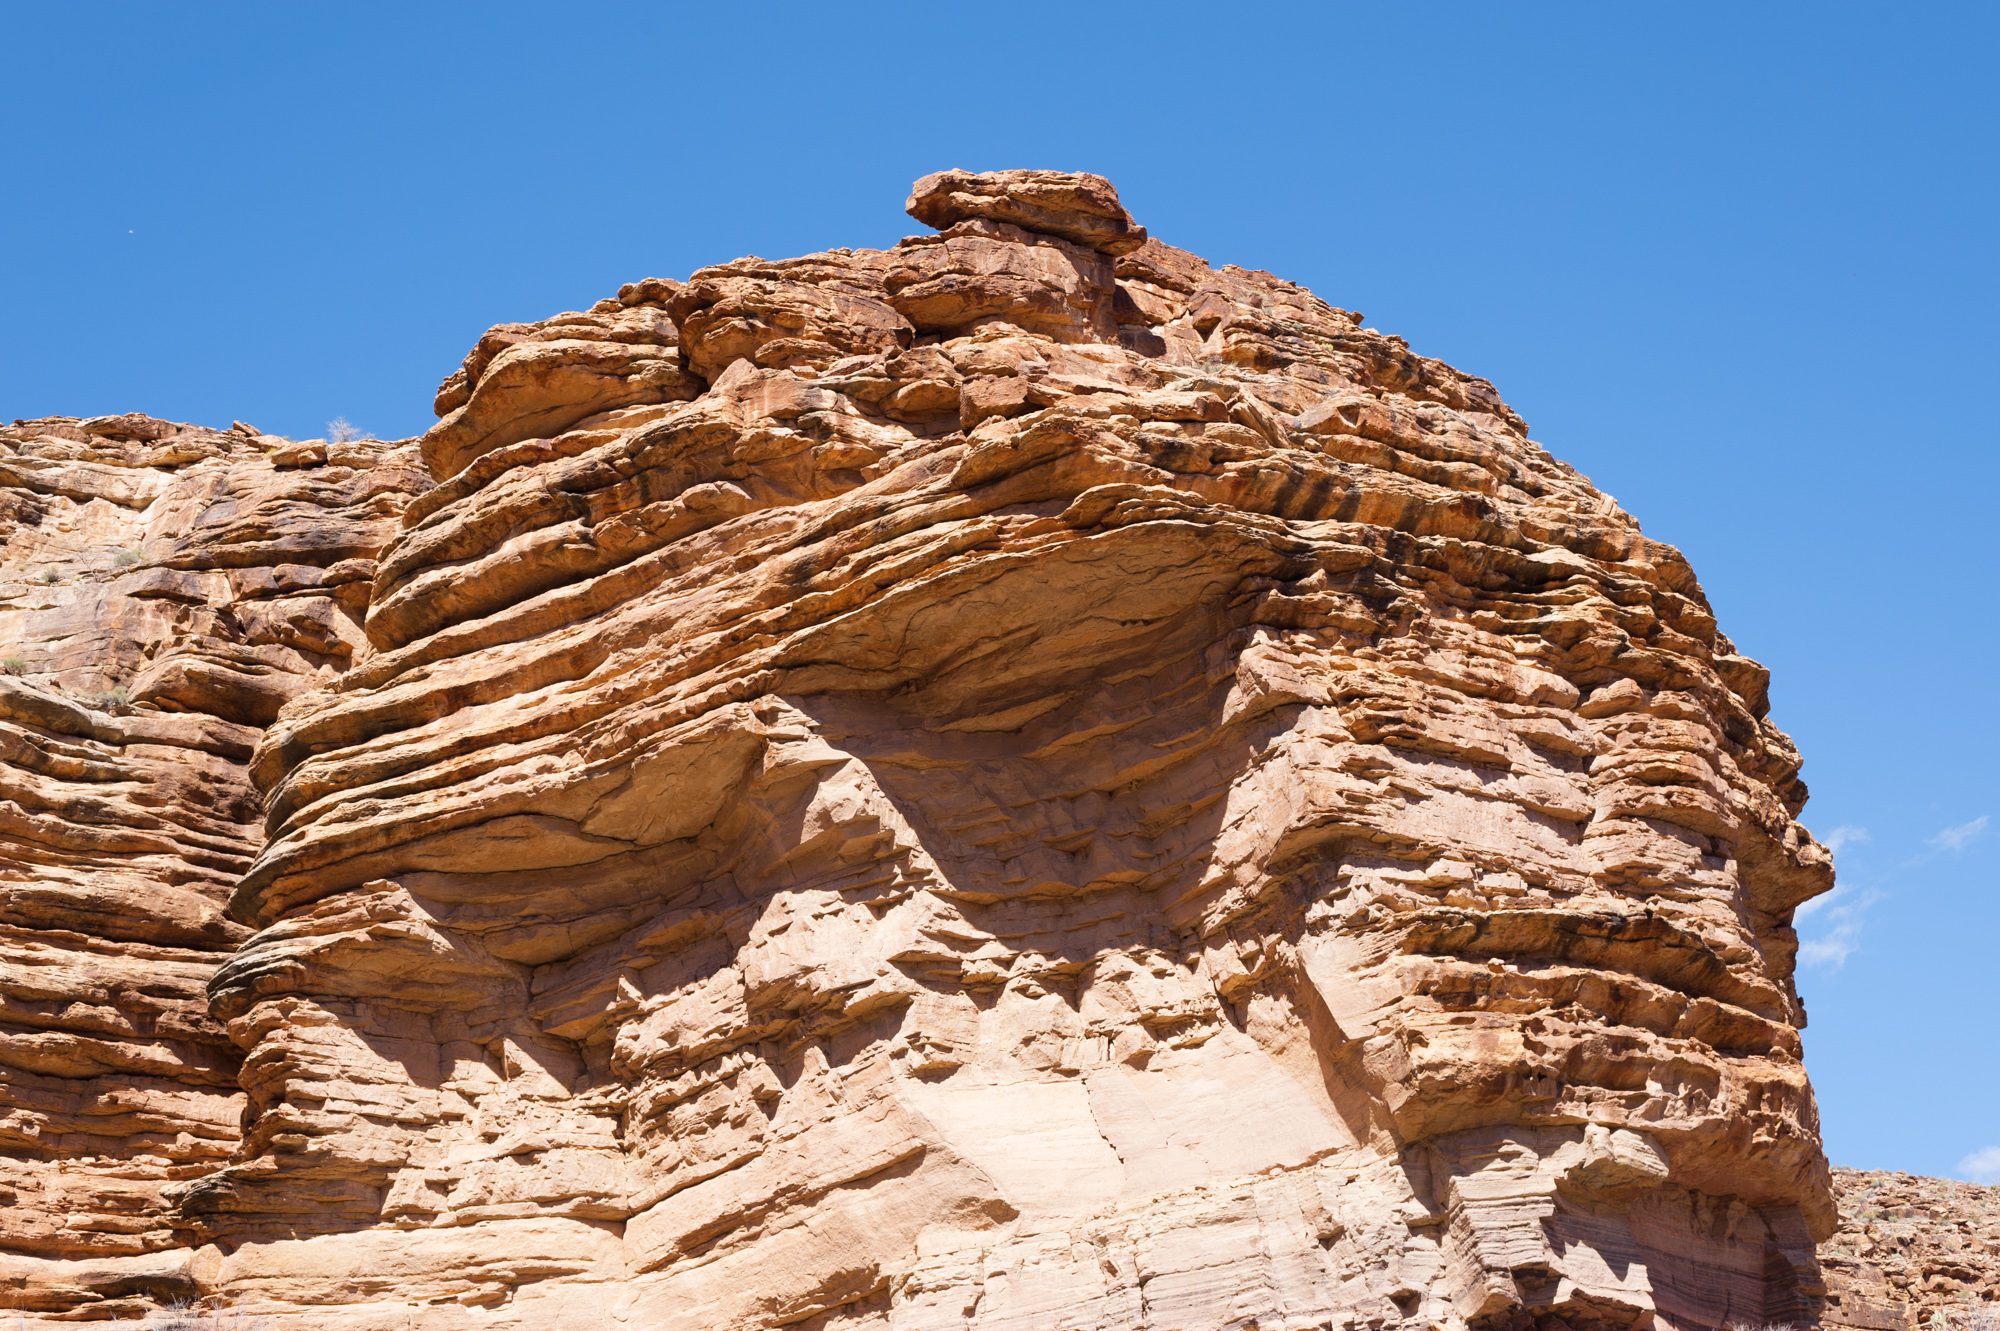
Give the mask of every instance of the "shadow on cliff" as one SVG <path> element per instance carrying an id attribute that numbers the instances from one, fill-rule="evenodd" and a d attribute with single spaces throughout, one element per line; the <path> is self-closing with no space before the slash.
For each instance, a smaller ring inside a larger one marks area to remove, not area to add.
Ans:
<path id="1" fill-rule="evenodd" d="M 970 956 L 991 944 L 1008 954 L 1032 954 L 1036 983 L 1076 1009 L 1093 969 L 1108 956 L 1153 957 L 1191 973 L 1204 948 L 1233 946 L 1233 933 L 1272 934 L 1296 944 L 1308 905 L 1320 896 L 1350 848 L 1332 836 L 1273 877 L 1263 873 L 1269 835 L 1249 781 L 1297 722 L 1303 703 L 1244 709 L 1236 696 L 1242 652 L 1253 642 L 1252 616 L 1219 600 L 1190 605 L 1172 620 L 1124 636 L 1087 663 L 1050 663 L 1034 638 L 960 668 L 943 688 L 912 687 L 890 694 L 831 692 L 783 695 L 829 744 L 860 762 L 935 869 L 925 891 L 940 904 L 934 946 L 904 973 L 932 992 L 967 994 L 981 1009 L 992 1006 L 1006 980 L 995 973 L 979 984 L 939 977 L 937 954 Z M 1381 1133 L 1387 1121 L 1378 1079 L 1363 1070 L 1360 1049 L 1341 1038 L 1303 976 L 1283 967 L 1238 991 L 1220 985 L 1212 997 L 1219 1016 L 1244 1034 L 1248 991 L 1284 989 L 1300 1010 L 1317 1064 L 1314 1089 L 1356 1143 Z M 1244 891 L 1233 860 L 1255 865 L 1256 886 Z"/>
<path id="2" fill-rule="evenodd" d="M 1194 942 L 1169 922 L 1165 907 L 1198 891 L 1224 823 L 1230 790 L 1285 722 L 1266 714 L 1247 723 L 1224 724 L 1231 675 L 1216 678 L 1203 659 L 1242 631 L 1197 610 L 1179 624 L 1137 636 L 1085 666 L 1037 668 L 1033 641 L 978 667 L 984 681 L 956 671 L 948 701 L 921 687 L 890 694 L 822 693 L 783 695 L 830 744 L 858 760 L 910 830 L 940 879 L 928 886 L 978 934 L 1067 963 L 1089 964 L 1110 951 L 1143 947 L 1178 956 Z"/>

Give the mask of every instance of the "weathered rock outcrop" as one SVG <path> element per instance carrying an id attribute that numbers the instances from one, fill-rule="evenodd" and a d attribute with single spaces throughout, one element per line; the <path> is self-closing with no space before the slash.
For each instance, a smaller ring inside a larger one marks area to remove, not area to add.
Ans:
<path id="1" fill-rule="evenodd" d="M 157 1102 L 201 1125 L 147 1156 L 126 1251 L 180 1254 L 179 1277 L 288 1327 L 1065 1328 L 1657 1326 L 1671 1331 L 1815 1317 L 1824 1296 L 1813 1248 L 1836 1220 L 1799 1047 L 1792 911 L 1831 883 L 1831 860 L 1799 825 L 1798 756 L 1766 716 L 1765 673 L 1721 636 L 1688 565 L 1535 443 L 1493 390 L 1270 275 L 1220 267 L 1146 237 L 1096 177 L 948 172 L 919 181 L 909 211 L 944 230 L 889 249 L 738 262 L 630 286 L 586 312 L 491 330 L 443 387 L 420 453 L 434 488 L 383 456 L 273 501 L 279 527 L 340 533 L 307 557 L 271 534 L 232 564 L 186 526 L 184 573 L 215 568 L 146 665 L 123 725 L 224 726 L 215 781 L 239 783 L 246 747 L 266 822 L 254 864 L 244 791 L 188 904 L 172 1044 L 158 1039 Z M 239 568 L 330 607 L 311 651 L 249 635 Z M 23 1270 L 39 1306 L 105 1316 L 133 1289 Z M 14 1185 L 40 1219 L 7 1240 L 40 1260 L 88 1255 L 48 1235 L 60 1194 Z M 58 878 L 50 925 L 107 955 Z M 135 884 L 174 869 L 124 856 L 113 868 Z M 207 967 L 209 1019 L 188 1001 Z M 48 882 L 32 854 L 11 881 Z"/>
<path id="2" fill-rule="evenodd" d="M 1840 1214 L 1840 1229 L 1820 1251 L 1830 1295 L 1825 1326 L 1860 1331 L 2000 1331 L 2000 1188 L 1892 1173 L 1835 1169 L 1833 1175 Z"/>
<path id="3" fill-rule="evenodd" d="M 207 981 L 250 930 L 225 918 L 223 904 L 262 844 L 260 800 L 245 769 L 259 735 L 287 699 L 332 680 L 366 647 L 360 627 L 376 550 L 394 534 L 403 502 L 428 484 L 407 445 L 293 445 L 244 427 L 218 432 L 129 415 L 88 421 L 38 420 L 0 428 L 0 808 L 0 1310 L 37 1309 L 197 1292 L 164 1189 L 223 1165 L 240 1144 L 239 1052 L 208 1013 Z"/>

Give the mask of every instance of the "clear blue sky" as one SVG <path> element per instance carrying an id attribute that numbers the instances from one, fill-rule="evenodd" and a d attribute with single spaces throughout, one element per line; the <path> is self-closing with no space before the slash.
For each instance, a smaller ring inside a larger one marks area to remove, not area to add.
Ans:
<path id="1" fill-rule="evenodd" d="M 1806 752 L 1812 828 L 1841 842 L 1842 895 L 1807 919 L 1808 1053 L 1837 1162 L 2000 1178 L 2000 1123 L 2000 799 L 1995 702 L 2000 146 L 2000 8 L 1988 5 L 1055 5 L 931 3 L 919 5 L 13 5 L 0 8 L 7 126 L 0 133 L 0 417 L 127 411 L 312 436 L 337 415 L 385 437 L 422 430 L 434 386 L 488 324 L 582 307 L 625 281 L 733 258 L 887 243 L 918 228 L 899 212 L 909 181 L 941 166 L 1086 168 L 1110 176 L 1151 231 L 1212 259 L 1271 269 L 1497 384 L 1547 447 L 1584 470 L 1695 562 L 1728 633 L 1775 670 L 1774 713 Z"/>

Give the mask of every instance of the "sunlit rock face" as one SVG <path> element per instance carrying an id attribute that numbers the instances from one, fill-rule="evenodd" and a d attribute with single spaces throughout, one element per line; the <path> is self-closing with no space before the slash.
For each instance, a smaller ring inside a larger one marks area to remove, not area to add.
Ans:
<path id="1" fill-rule="evenodd" d="M 241 1098 L 242 1139 L 164 1188 L 189 1280 L 284 1327 L 1001 1329 L 1711 1327 L 1811 1318 L 1822 1301 L 1813 1243 L 1834 1220 L 1797 1030 L 1792 912 L 1832 881 L 1829 857 L 1799 826 L 1798 756 L 1766 718 L 1765 673 L 1720 635 L 1687 563 L 1535 443 L 1493 390 L 1270 275 L 1209 264 L 1146 236 L 1095 176 L 948 172 L 918 182 L 909 211 L 941 232 L 888 249 L 740 262 L 632 285 L 586 312 L 492 330 L 440 390 L 436 425 L 365 597 L 365 644 L 265 723 L 249 771 L 265 798 L 265 843 L 230 899 L 232 953 L 207 984 Z"/>
<path id="2" fill-rule="evenodd" d="M 166 1192 L 229 1161 L 240 1134 L 239 1052 L 208 1012 L 206 982 L 250 931 L 225 917 L 224 903 L 262 844 L 261 805 L 246 768 L 261 732 L 289 698 L 332 681 L 367 647 L 361 626 L 376 551 L 397 531 L 402 504 L 429 484 L 410 447 L 369 441 L 294 444 L 241 425 L 223 432 L 131 415 L 84 420 L 42 419 L 0 426 L 0 989 L 0 1319 L 73 1309 L 122 1316 L 148 1300 L 198 1291 Z"/>
<path id="3" fill-rule="evenodd" d="M 2000 1187 L 1893 1173 L 1835 1169 L 1833 1175 L 1840 1222 L 1838 1231 L 1820 1249 L 1828 1296 L 1822 1327 L 1828 1331 L 1989 1331 L 2000 1326 Z"/>

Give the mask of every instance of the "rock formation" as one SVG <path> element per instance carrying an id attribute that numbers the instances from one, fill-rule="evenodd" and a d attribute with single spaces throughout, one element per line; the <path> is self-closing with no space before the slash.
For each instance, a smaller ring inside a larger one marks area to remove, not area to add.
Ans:
<path id="1" fill-rule="evenodd" d="M 364 644 L 361 628 L 375 552 L 395 534 L 402 505 L 427 483 L 408 445 L 297 446 L 242 425 L 222 433 L 127 415 L 88 421 L 22 421 L 0 436 L 0 886 L 0 1309 L 58 1309 L 107 1296 L 189 1291 L 187 1251 L 163 1191 L 223 1166 L 240 1144 L 240 1053 L 208 1012 L 207 981 L 251 931 L 225 917 L 223 904 L 262 844 L 260 800 L 246 769 L 257 740 L 288 699 L 335 679 Z"/>
<path id="2" fill-rule="evenodd" d="M 1820 1251 L 1830 1296 L 1824 1322 L 1829 1331 L 1907 1331 L 1918 1326 L 1936 1331 L 2000 1331 L 2000 1188 L 1897 1174 L 1836 1169 L 1833 1174 L 1841 1224 L 1835 1235 Z"/>
<path id="3" fill-rule="evenodd" d="M 1834 1206 L 1799 1048 L 1792 912 L 1831 883 L 1830 857 L 1801 827 L 1797 754 L 1766 716 L 1766 673 L 1721 635 L 1686 562 L 1535 443 L 1493 390 L 1271 275 L 1211 265 L 1146 235 L 1095 176 L 948 172 L 919 181 L 908 211 L 941 231 L 880 250 L 737 262 L 628 286 L 585 312 L 490 330 L 440 390 L 417 472 L 405 445 L 300 445 L 147 421 L 30 422 L 0 434 L 8 545 L 0 631 L 27 658 L 4 698 L 4 1186 L 0 1294 L 65 1321 L 130 1316 L 175 1293 L 225 1300 L 284 1328 L 1128 1329 L 1652 1326 L 1671 1331 L 1817 1317 Z"/>

